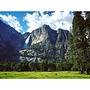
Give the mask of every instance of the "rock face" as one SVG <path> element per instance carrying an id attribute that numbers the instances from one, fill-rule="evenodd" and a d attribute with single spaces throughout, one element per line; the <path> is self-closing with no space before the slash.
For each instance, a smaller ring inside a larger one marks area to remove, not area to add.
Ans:
<path id="1" fill-rule="evenodd" d="M 57 37 L 57 31 L 53 30 L 47 25 L 43 25 L 42 27 L 35 30 L 31 33 L 32 41 L 32 45 L 40 42 L 46 43 L 45 42 L 49 41 L 50 44 L 55 45 Z"/>
<path id="2" fill-rule="evenodd" d="M 63 61 L 67 48 L 67 44 L 69 33 L 69 31 L 61 29 L 58 29 L 57 35 L 58 33 L 58 35 L 56 43 L 56 47 L 57 51 L 56 49 L 56 54 L 60 56 Z"/>
<path id="3" fill-rule="evenodd" d="M 20 58 L 23 58 L 23 60 L 33 61 L 43 59 L 51 60 L 54 61 L 59 59 L 62 60 L 64 59 L 64 57 L 67 47 L 67 43 L 69 32 L 69 31 L 61 29 L 60 29 L 57 31 L 52 29 L 47 25 L 43 25 L 43 26 L 31 32 L 30 36 L 31 36 L 29 40 L 29 41 L 31 44 L 28 49 L 21 50 L 20 52 L 21 56 Z M 33 56 L 32 54 L 33 52 Z"/>
<path id="4" fill-rule="evenodd" d="M 0 62 L 18 62 L 19 58 L 19 50 L 23 48 L 25 43 L 25 41 L 27 37 L 26 33 L 25 35 L 23 35 L 21 34 L 16 31 L 15 29 L 4 23 L 0 20 Z"/>

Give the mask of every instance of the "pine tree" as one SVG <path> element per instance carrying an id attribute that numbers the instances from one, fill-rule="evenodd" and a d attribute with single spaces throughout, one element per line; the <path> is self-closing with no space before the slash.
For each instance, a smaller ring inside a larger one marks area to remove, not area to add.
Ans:
<path id="1" fill-rule="evenodd" d="M 73 34 L 71 33 L 70 33 L 68 41 L 68 46 L 67 51 L 65 57 L 67 62 L 71 64 L 73 67 L 72 66 L 73 69 L 71 70 L 76 70 L 77 66 L 76 61 L 75 63 L 76 59 L 76 54 L 73 40 L 74 40 Z"/>
<path id="2" fill-rule="evenodd" d="M 87 40 L 87 44 L 86 55 L 87 53 L 86 58 L 87 61 L 86 66 L 86 70 L 88 75 L 90 71 L 90 12 L 86 12 L 86 14 L 85 27 L 86 33 L 85 33 Z"/>
<path id="3" fill-rule="evenodd" d="M 73 38 L 74 36 L 73 40 L 75 52 L 76 61 L 78 65 L 78 67 L 81 72 L 81 74 L 84 73 L 86 64 L 86 49 L 87 45 L 85 33 L 85 23 L 84 19 L 81 15 L 81 12 L 77 11 L 78 12 L 74 12 L 74 16 L 72 24 L 73 26 L 72 25 L 73 29 L 73 32 L 72 30 L 73 34 Z"/>

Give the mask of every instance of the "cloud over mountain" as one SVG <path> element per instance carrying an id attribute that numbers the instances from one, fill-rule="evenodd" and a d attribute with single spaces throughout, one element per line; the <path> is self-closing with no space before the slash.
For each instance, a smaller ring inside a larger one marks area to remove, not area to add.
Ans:
<path id="1" fill-rule="evenodd" d="M 27 13 L 24 18 L 24 21 L 28 22 L 26 23 L 28 27 L 28 31 L 27 29 L 28 32 L 32 32 L 33 30 L 38 28 L 42 26 L 43 24 L 47 24 L 48 25 L 53 29 L 58 30 L 56 29 L 60 28 L 68 30 L 70 29 L 71 24 L 73 16 L 73 14 L 68 11 L 65 12 L 61 11 L 56 11 L 51 13 L 53 14 L 49 15 L 47 12 L 46 14 L 42 11 L 37 11 L 32 14 L 28 13 Z"/>
<path id="2" fill-rule="evenodd" d="M 17 17 L 16 17 L 12 15 L 8 15 L 10 14 L 6 15 L 0 14 L 0 16 L 1 20 L 2 20 L 9 25 L 14 28 L 19 32 L 23 31 L 22 30 L 22 27 L 19 22 Z"/>
<path id="3" fill-rule="evenodd" d="M 23 33 L 27 32 L 31 32 L 36 29 L 40 27 L 44 24 L 49 25 L 52 29 L 57 30 L 59 29 L 57 28 L 61 28 L 66 30 L 70 30 L 70 28 L 72 25 L 73 13 L 69 11 L 25 11 L 21 12 L 0 12 L 0 19 L 4 21 L 5 23 L 9 25 L 15 29 L 19 32 Z"/>

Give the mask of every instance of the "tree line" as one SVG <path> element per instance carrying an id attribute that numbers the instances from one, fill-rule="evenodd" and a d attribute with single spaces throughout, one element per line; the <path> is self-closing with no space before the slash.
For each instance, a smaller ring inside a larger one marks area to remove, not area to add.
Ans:
<path id="1" fill-rule="evenodd" d="M 74 69 L 71 69 L 73 65 L 73 64 L 70 63 L 65 61 L 58 61 L 56 62 L 48 61 L 45 60 L 41 62 L 35 62 L 25 61 L 17 63 L 6 63 L 0 64 L 0 71 L 69 71 Z"/>

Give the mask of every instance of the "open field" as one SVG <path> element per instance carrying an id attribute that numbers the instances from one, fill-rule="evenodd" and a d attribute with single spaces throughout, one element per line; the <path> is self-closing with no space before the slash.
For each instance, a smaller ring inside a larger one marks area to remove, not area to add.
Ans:
<path id="1" fill-rule="evenodd" d="M 89 79 L 90 77 L 90 75 L 83 74 L 79 74 L 79 72 L 63 71 L 59 72 L 0 72 L 0 78 L 4 79 L 8 78 L 6 79 Z"/>

